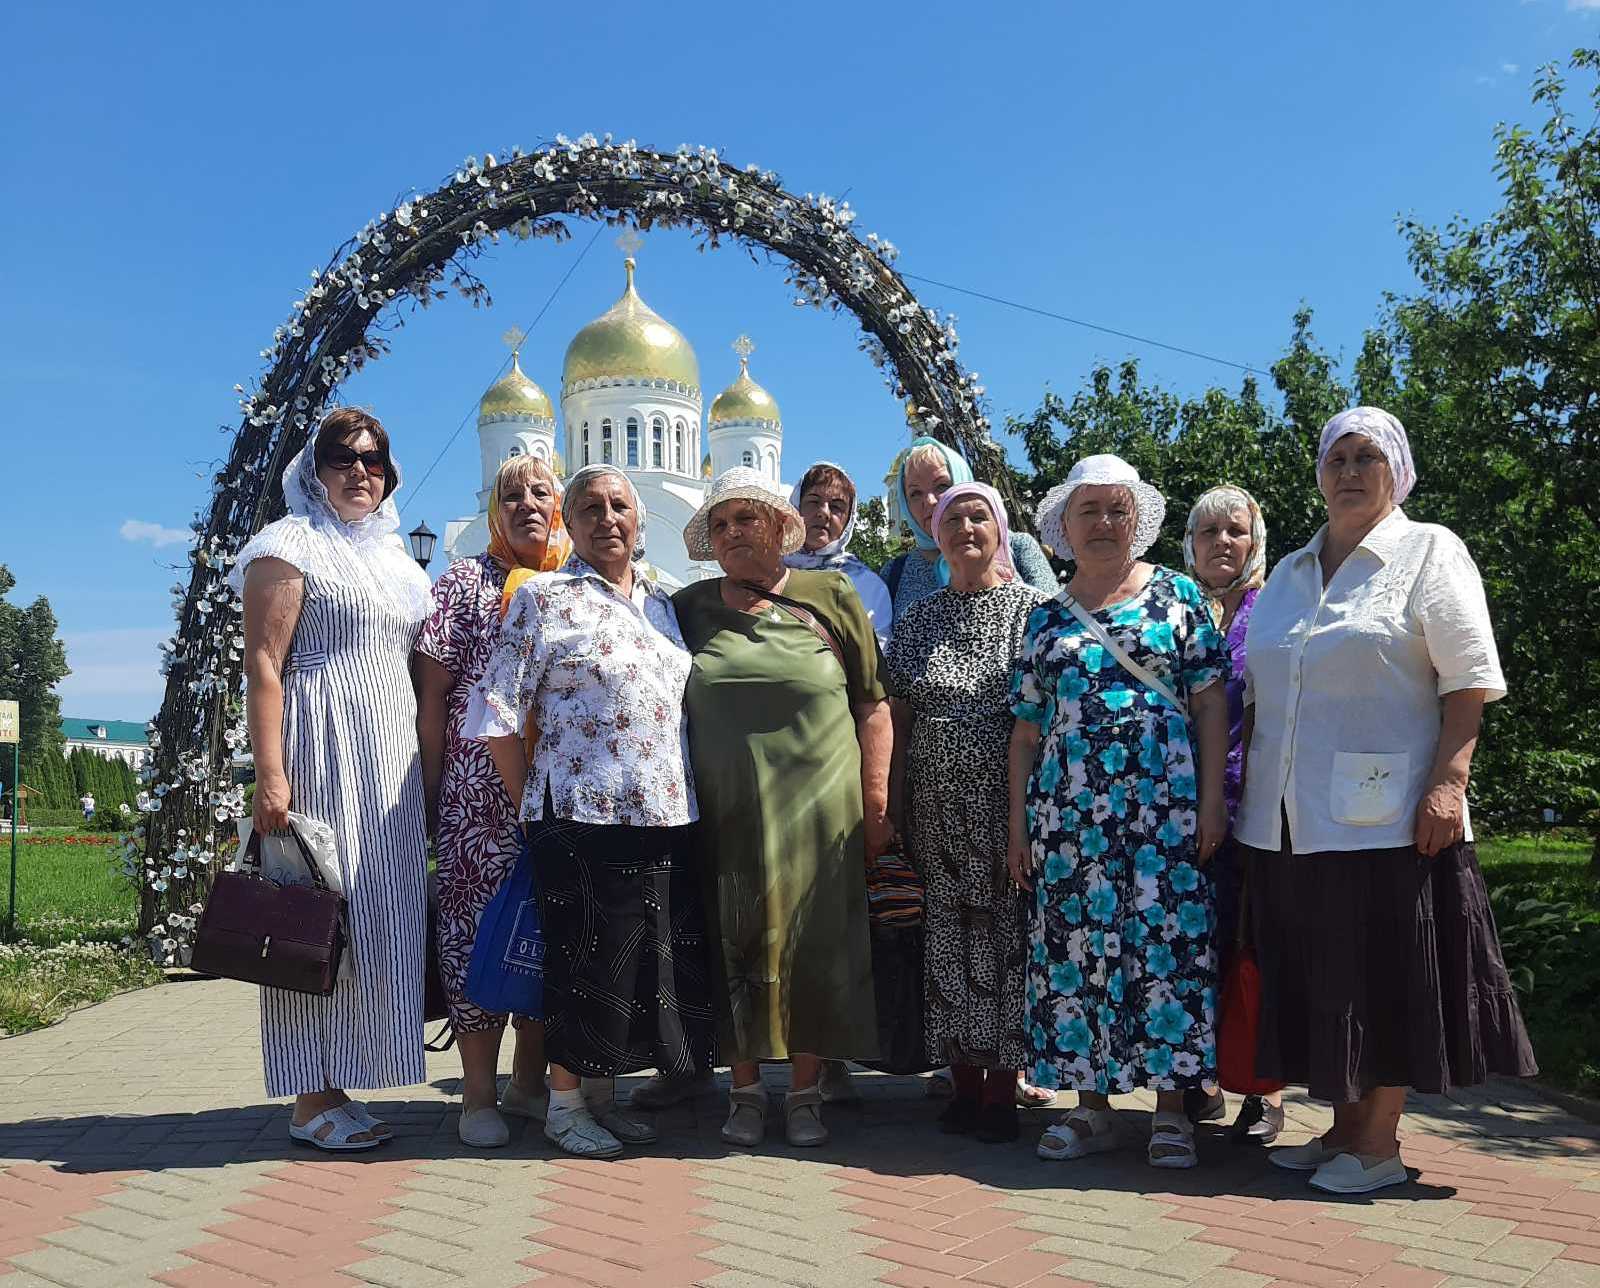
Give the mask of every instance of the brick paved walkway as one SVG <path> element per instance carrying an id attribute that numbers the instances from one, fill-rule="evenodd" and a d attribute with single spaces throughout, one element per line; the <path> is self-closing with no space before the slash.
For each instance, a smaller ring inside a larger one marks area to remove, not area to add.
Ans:
<path id="1" fill-rule="evenodd" d="M 399 1138 L 376 1153 L 340 1161 L 287 1145 L 285 1106 L 262 1099 L 254 990 L 228 982 L 184 982 L 125 996 L 36 1034 L 0 1041 L 0 1288 L 261 1287 L 265 1285 L 590 1285 L 943 1285 L 1258 1288 L 1280 1282 L 1323 1288 L 1600 1287 L 1600 1129 L 1567 1116 L 1516 1086 L 1502 1083 L 1458 1103 L 1418 1098 L 1402 1126 L 1413 1182 L 1368 1201 L 1314 1198 L 1298 1179 L 1202 1130 L 1202 1167 L 1188 1173 L 1152 1172 L 1139 1149 L 1065 1165 L 1037 1162 L 1031 1148 L 1048 1115 L 1028 1114 L 1023 1143 L 995 1148 L 937 1134 L 918 1080 L 863 1076 L 866 1104 L 827 1112 L 835 1140 L 821 1151 L 730 1152 L 716 1137 L 724 1106 L 716 1096 L 661 1114 L 662 1140 L 650 1154 L 602 1164 L 564 1160 L 518 1123 L 508 1149 L 470 1153 L 456 1142 L 455 1053 L 430 1058 L 430 1084 L 374 1098 Z M 1291 1144 L 1326 1125 L 1325 1110 L 1291 1102 Z M 1135 1139 L 1149 1109 L 1127 1102 L 1123 1114 Z"/>

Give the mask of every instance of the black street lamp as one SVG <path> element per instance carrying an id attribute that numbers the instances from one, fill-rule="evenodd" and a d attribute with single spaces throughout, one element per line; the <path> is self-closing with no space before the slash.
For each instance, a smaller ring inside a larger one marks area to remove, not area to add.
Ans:
<path id="1" fill-rule="evenodd" d="M 413 556 L 420 566 L 426 569 L 432 558 L 437 537 L 428 527 L 424 520 L 408 534 Z"/>

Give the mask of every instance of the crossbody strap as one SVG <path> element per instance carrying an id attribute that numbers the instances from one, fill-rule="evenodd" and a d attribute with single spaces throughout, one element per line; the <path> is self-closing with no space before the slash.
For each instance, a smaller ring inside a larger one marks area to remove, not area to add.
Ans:
<path id="1" fill-rule="evenodd" d="M 736 583 L 748 592 L 783 606 L 793 616 L 807 626 L 828 648 L 848 676 L 848 670 L 842 649 L 835 637 L 808 607 L 791 598 L 748 581 L 740 581 Z"/>
<path id="2" fill-rule="evenodd" d="M 1169 685 L 1149 670 L 1133 660 L 1096 619 L 1083 608 L 1069 593 L 1062 597 L 1066 607 L 1106 651 L 1112 655 L 1123 669 L 1146 686 L 1168 700 L 1187 718 L 1189 709 Z"/>

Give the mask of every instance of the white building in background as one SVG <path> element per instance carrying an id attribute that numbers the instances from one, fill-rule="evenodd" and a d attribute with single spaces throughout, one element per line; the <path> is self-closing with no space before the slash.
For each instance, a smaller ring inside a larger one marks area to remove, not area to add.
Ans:
<path id="1" fill-rule="evenodd" d="M 574 335 L 565 353 L 560 391 L 561 425 L 558 431 L 549 396 L 522 371 L 517 353 L 511 370 L 484 393 L 478 419 L 482 482 L 476 515 L 447 524 L 444 547 L 451 560 L 474 556 L 486 550 L 488 494 L 500 464 L 512 454 L 530 453 L 551 461 L 561 475 L 588 464 L 607 462 L 623 467 L 639 492 L 646 511 L 646 559 L 667 586 L 674 588 L 717 572 L 716 565 L 689 560 L 681 531 L 705 496 L 709 477 L 737 464 L 760 469 L 777 484 L 781 479 L 782 423 L 777 401 L 748 374 L 752 343 L 742 335 L 733 345 L 741 360 L 738 378 L 714 399 L 703 426 L 699 359 L 685 337 L 644 303 L 635 286 L 636 261 L 625 259 L 626 286 L 617 303 Z"/>

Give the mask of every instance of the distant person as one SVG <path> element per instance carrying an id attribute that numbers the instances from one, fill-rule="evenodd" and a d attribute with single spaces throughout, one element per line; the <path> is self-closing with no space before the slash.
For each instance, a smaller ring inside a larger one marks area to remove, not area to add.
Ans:
<path id="1" fill-rule="evenodd" d="M 1255 603 L 1248 633 L 1245 785 L 1235 831 L 1247 851 L 1252 927 L 1263 987 L 1256 1059 L 1257 1075 L 1298 1085 L 1334 1107 L 1334 1126 L 1317 1139 L 1269 1155 L 1278 1167 L 1310 1173 L 1310 1186 L 1329 1193 L 1363 1194 L 1408 1181 L 1396 1133 L 1408 1088 L 1443 1095 L 1493 1074 L 1532 1076 L 1537 1067 L 1501 949 L 1473 842 L 1466 793 L 1484 706 L 1506 692 L 1480 575 L 1463 543 L 1445 527 L 1414 522 L 1399 508 L 1417 480 L 1408 438 L 1398 419 L 1378 408 L 1359 407 L 1331 417 L 1321 433 L 1316 472 L 1328 519 L 1309 544 L 1278 562 Z"/>
<path id="2" fill-rule="evenodd" d="M 375 417 L 357 408 L 339 408 L 323 418 L 311 443 L 296 455 L 282 475 L 288 514 L 255 534 L 239 555 L 229 581 L 243 595 L 247 718 L 256 771 L 252 821 L 258 832 L 282 831 L 291 808 L 333 828 L 348 911 L 350 979 L 340 979 L 327 997 L 265 987 L 261 993 L 262 1046 L 268 1096 L 295 1095 L 290 1137 L 328 1152 L 375 1148 L 393 1132 L 345 1089 L 412 1085 L 426 1080 L 422 1025 L 425 922 L 426 834 L 414 695 L 409 670 L 412 647 L 429 608 L 429 580 L 403 546 L 393 496 L 401 483 L 385 429 Z"/>
<path id="3" fill-rule="evenodd" d="M 510 1140 L 502 1112 L 543 1121 L 546 1115 L 542 1028 L 536 1019 L 518 1019 L 513 1076 L 502 1099 L 497 1096 L 498 1056 L 507 1016 L 484 1012 L 465 996 L 465 983 L 476 931 L 484 910 L 511 871 L 522 848 L 517 802 L 508 795 L 485 744 L 463 734 L 471 692 L 486 668 L 498 638 L 506 594 L 527 574 L 561 568 L 572 548 L 559 513 L 560 486 L 550 466 L 536 455 L 518 454 L 501 464 L 492 488 L 488 516 L 490 539 L 486 554 L 454 562 L 433 586 L 433 609 L 417 641 L 414 656 L 424 788 L 437 857 L 437 952 L 452 1027 L 463 1064 L 462 1109 L 457 1132 L 465 1145 L 496 1148 Z"/>
<path id="4" fill-rule="evenodd" d="M 85 823 L 91 821 L 96 807 L 95 799 L 92 794 L 86 792 L 80 799 L 80 806 Z"/>

